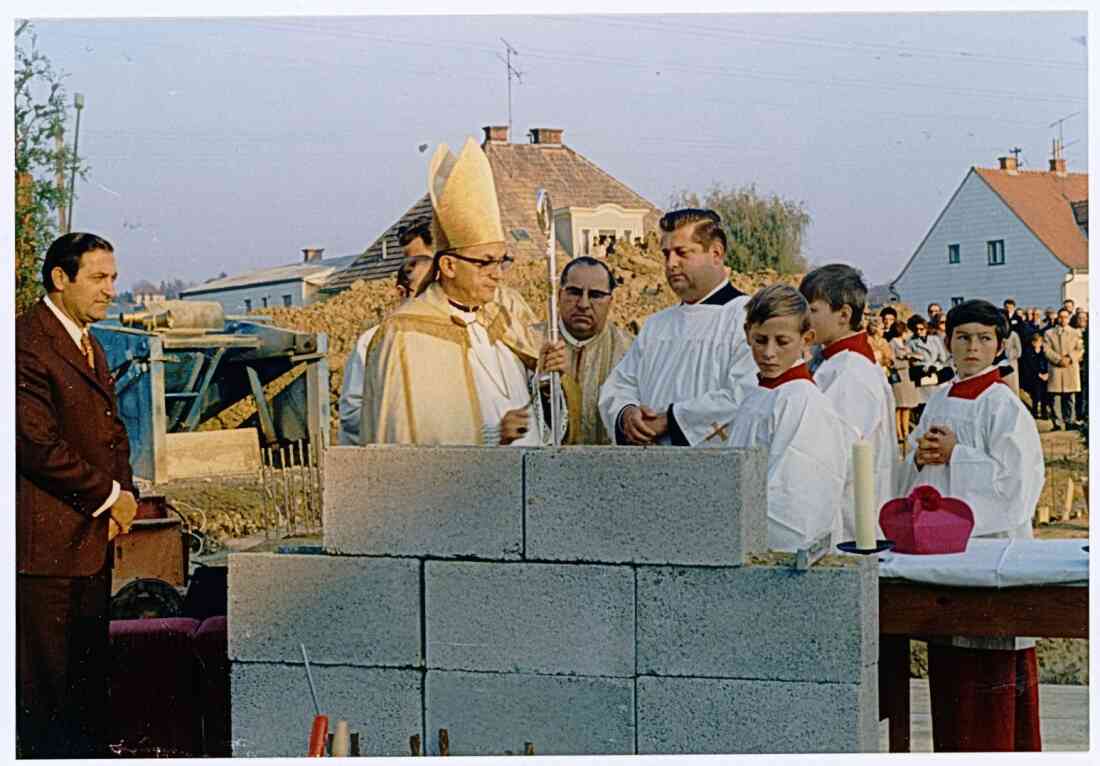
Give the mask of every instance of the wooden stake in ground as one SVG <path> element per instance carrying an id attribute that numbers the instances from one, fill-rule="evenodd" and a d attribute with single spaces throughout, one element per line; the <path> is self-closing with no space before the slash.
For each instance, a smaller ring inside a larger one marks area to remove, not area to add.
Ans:
<path id="1" fill-rule="evenodd" d="M 441 756 L 449 756 L 449 736 L 447 728 L 444 728 L 439 730 L 438 734 L 439 754 Z"/>
<path id="2" fill-rule="evenodd" d="M 1069 521 L 1071 517 L 1074 497 L 1074 486 L 1072 477 L 1067 478 L 1064 500 L 1061 515 L 1061 521 Z"/>
<path id="3" fill-rule="evenodd" d="M 534 745 L 530 742 L 525 742 L 525 755 L 531 756 L 535 755 Z"/>
<path id="4" fill-rule="evenodd" d="M 410 751 L 412 756 L 420 756 L 420 744 L 421 740 L 419 735 L 413 735 L 409 737 Z"/>

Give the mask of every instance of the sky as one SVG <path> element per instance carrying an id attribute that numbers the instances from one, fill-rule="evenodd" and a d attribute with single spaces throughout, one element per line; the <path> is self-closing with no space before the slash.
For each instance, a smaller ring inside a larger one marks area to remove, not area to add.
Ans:
<path id="1" fill-rule="evenodd" d="M 223 19 L 34 20 L 38 48 L 67 76 L 66 89 L 84 94 L 78 153 L 90 168 L 74 203 L 74 230 L 97 231 L 116 244 L 123 290 L 139 279 L 192 281 L 295 262 L 304 246 L 324 247 L 326 258 L 359 253 L 426 191 L 427 163 L 437 142 L 458 148 L 466 136 L 482 137 L 482 126 L 508 123 L 507 41 L 521 79 L 511 81 L 512 141 L 525 141 L 530 127 L 563 128 L 565 143 L 661 208 L 677 191 L 755 185 L 759 192 L 802 202 L 812 217 L 803 252 L 813 264 L 840 261 L 856 265 L 875 285 L 895 278 L 972 165 L 990 167 L 1017 146 L 1024 168 L 1046 169 L 1059 118 L 1070 171 L 1087 171 L 1087 20 L 1084 12 L 994 13 L 465 16 L 264 17 Z"/>

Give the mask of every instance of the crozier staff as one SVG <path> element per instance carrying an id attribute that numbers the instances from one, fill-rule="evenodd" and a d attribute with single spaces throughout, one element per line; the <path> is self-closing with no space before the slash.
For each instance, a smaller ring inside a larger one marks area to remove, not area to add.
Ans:
<path id="1" fill-rule="evenodd" d="M 109 604 L 113 536 L 127 532 L 137 511 L 126 430 L 119 418 L 114 386 L 102 348 L 87 330 L 90 323 L 103 319 L 115 295 L 116 265 L 112 244 L 93 234 L 69 233 L 52 242 L 41 270 L 46 296 L 16 320 L 16 562 L 17 750 L 20 757 L 106 757 L 105 734 L 108 720 Z"/>
<path id="2" fill-rule="evenodd" d="M 537 428 L 539 399 L 531 385 L 533 371 L 560 371 L 565 363 L 563 345 L 538 347 L 539 339 L 530 331 L 536 317 L 517 292 L 500 284 L 503 273 L 513 264 L 504 239 L 491 167 L 482 149 L 469 138 L 457 158 L 441 144 L 429 165 L 429 191 L 433 207 L 432 238 L 436 249 L 431 270 L 417 295 L 384 320 L 367 349 L 360 434 L 361 444 L 496 445 L 539 446 L 550 436 Z"/>

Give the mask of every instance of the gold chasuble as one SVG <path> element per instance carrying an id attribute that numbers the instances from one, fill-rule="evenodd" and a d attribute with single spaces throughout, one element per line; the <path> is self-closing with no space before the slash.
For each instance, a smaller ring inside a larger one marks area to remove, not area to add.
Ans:
<path id="1" fill-rule="evenodd" d="M 562 379 L 569 410 L 569 425 L 564 443 L 571 445 L 607 445 L 612 443 L 600 418 L 598 406 L 600 387 L 629 348 L 633 341 L 633 336 L 608 321 L 600 333 L 585 341 L 578 341 L 570 336 L 565 327 L 559 327 L 559 334 L 565 342 L 567 357 L 567 372 Z M 541 338 L 545 336 L 548 323 L 542 322 L 531 329 Z"/>
<path id="2" fill-rule="evenodd" d="M 423 294 L 404 304 L 384 320 L 367 350 L 360 434 L 361 444 L 476 445 L 483 443 L 481 410 L 469 356 L 471 344 L 468 328 L 457 322 L 441 286 L 434 282 Z M 536 316 L 516 291 L 500 286 L 495 301 L 478 309 L 478 321 L 486 328 L 491 343 L 502 342 L 532 371 L 538 359 L 538 338 L 529 329 Z"/>

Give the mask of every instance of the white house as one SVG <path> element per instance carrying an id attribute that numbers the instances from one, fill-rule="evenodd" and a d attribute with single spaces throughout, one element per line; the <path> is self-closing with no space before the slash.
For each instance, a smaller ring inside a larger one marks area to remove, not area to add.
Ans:
<path id="1" fill-rule="evenodd" d="M 1087 173 L 1066 173 L 1064 159 L 1054 157 L 1048 171 L 1019 170 L 1015 157 L 999 157 L 999 169 L 972 167 L 894 282 L 890 285 L 900 299 L 922 314 L 932 301 L 947 307 L 967 299 L 982 298 L 999 305 L 1007 298 L 1014 298 L 1019 306 L 1055 307 L 1071 296 L 1079 306 L 1088 304 Z"/>
<path id="2" fill-rule="evenodd" d="M 303 306 L 314 302 L 319 297 L 321 286 L 339 269 L 345 267 L 358 258 L 359 254 L 322 260 L 322 248 L 305 248 L 303 262 L 263 269 L 236 276 L 220 278 L 180 291 L 181 300 L 219 301 L 227 314 L 239 314 L 276 307 Z"/>

